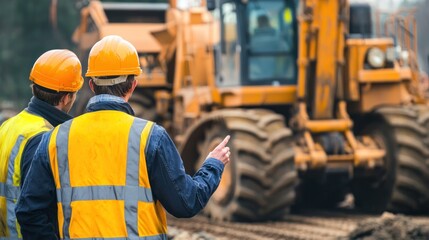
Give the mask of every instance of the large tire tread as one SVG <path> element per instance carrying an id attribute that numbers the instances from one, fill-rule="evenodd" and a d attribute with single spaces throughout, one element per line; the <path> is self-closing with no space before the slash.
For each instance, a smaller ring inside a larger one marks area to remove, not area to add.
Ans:
<path id="1" fill-rule="evenodd" d="M 386 206 L 380 204 L 371 210 L 378 212 L 386 210 L 391 212 L 410 213 L 418 213 L 427 207 L 429 200 L 429 168 L 428 164 L 429 154 L 429 107 L 421 105 L 412 106 L 382 107 L 374 112 L 379 116 L 381 116 L 388 128 L 392 138 L 391 143 L 386 150 L 391 152 L 389 161 L 394 165 L 390 170 L 391 177 L 387 177 L 393 184 L 389 195 L 386 199 Z M 367 200 L 362 201 L 356 203 L 364 208 Z"/>
<path id="2" fill-rule="evenodd" d="M 255 221 L 272 220 L 284 217 L 289 211 L 290 206 L 294 203 L 295 195 L 295 187 L 298 181 L 298 176 L 294 168 L 293 136 L 292 131 L 285 126 L 283 117 L 270 111 L 262 110 L 227 109 L 221 111 L 222 120 L 232 136 L 230 143 L 233 154 L 231 161 L 235 161 L 236 167 L 235 173 L 236 183 L 232 198 L 226 206 L 219 206 L 210 202 L 204 211 L 217 220 L 246 221 Z"/>
<path id="3" fill-rule="evenodd" d="M 429 199 L 428 173 L 429 169 L 426 162 L 429 157 L 428 133 L 428 122 L 429 108 L 421 106 L 413 106 L 406 109 L 404 107 L 390 108 L 387 111 L 382 109 L 378 111 L 383 115 L 394 131 L 395 138 L 397 142 L 397 157 L 398 165 L 396 175 L 396 180 L 388 210 L 396 212 L 402 211 L 411 212 L 416 212 L 420 210 L 423 203 Z M 398 208 L 395 206 L 401 206 Z"/>

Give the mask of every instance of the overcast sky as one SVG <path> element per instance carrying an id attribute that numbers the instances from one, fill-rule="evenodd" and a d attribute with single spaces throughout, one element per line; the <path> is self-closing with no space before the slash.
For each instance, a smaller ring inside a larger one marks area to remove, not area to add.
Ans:
<path id="1" fill-rule="evenodd" d="M 356 2 L 367 2 L 372 4 L 378 8 L 383 10 L 387 10 L 396 9 L 401 3 L 406 2 L 412 3 L 415 2 L 422 2 L 425 0 L 350 0 L 351 3 Z"/>

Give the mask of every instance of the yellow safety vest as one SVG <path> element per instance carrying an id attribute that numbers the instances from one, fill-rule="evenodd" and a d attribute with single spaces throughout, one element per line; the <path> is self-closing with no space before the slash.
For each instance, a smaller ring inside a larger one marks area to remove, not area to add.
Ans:
<path id="1" fill-rule="evenodd" d="M 49 152 L 51 167 L 57 190 L 58 210 L 58 219 L 61 239 L 97 239 L 101 238 L 116 239 L 167 239 L 167 229 L 165 212 L 159 201 L 154 201 L 148 175 L 145 153 L 148 140 L 153 123 L 145 120 L 139 119 L 122 112 L 107 110 L 88 113 L 60 125 L 54 129 L 49 144 Z"/>
<path id="2" fill-rule="evenodd" d="M 37 115 L 32 114 L 25 110 L 22 111 L 22 112 L 4 122 L 0 128 L 0 238 L 7 238 L 14 239 L 21 238 L 20 229 L 16 220 L 15 211 L 14 211 L 17 199 L 20 192 L 21 170 L 21 159 L 24 148 L 29 139 L 38 134 L 53 128 L 51 124 L 43 118 Z"/>

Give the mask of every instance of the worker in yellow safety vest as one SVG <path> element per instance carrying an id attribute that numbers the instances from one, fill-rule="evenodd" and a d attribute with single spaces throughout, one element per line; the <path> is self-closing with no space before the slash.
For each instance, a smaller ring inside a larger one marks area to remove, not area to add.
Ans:
<path id="1" fill-rule="evenodd" d="M 82 87 L 83 81 L 81 74 L 81 63 L 75 54 L 68 50 L 51 50 L 40 56 L 36 61 L 31 71 L 29 79 L 32 81 L 32 88 L 33 96 L 27 108 L 15 116 L 9 119 L 2 124 L 0 128 L 0 239 L 17 239 L 21 238 L 20 229 L 15 216 L 15 205 L 20 192 L 20 187 L 23 182 L 32 160 L 36 149 L 40 142 L 42 137 L 42 133 L 51 129 L 59 124 L 71 119 L 71 116 L 67 114 L 76 98 L 76 92 Z M 51 224 L 56 222 L 51 213 L 49 220 Z"/>
<path id="2" fill-rule="evenodd" d="M 227 146 L 229 135 L 210 153 L 202 166 L 192 178 L 185 173 L 183 162 L 172 140 L 162 127 L 150 121 L 135 117 L 128 101 L 137 85 L 135 77 L 141 73 L 138 54 L 135 48 L 127 41 L 118 36 L 107 36 L 95 44 L 90 51 L 86 76 L 90 78 L 89 85 L 95 96 L 91 98 L 87 106 L 87 113 L 60 125 L 45 135 L 40 144 L 34 159 L 17 206 L 16 213 L 25 238 L 36 239 L 34 235 L 44 235 L 45 239 L 55 239 L 55 231 L 41 232 L 47 229 L 43 221 L 50 210 L 47 206 L 53 203 L 58 203 L 59 238 L 64 239 L 167 239 L 167 224 L 164 209 L 177 217 L 191 217 L 201 211 L 219 184 L 224 167 L 230 160 L 230 150 Z M 32 229 L 35 225 L 39 227 L 27 235 L 25 229 Z"/>

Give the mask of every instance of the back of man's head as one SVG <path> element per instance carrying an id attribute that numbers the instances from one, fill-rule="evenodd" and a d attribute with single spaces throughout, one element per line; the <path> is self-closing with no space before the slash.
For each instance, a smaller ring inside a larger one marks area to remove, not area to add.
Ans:
<path id="1" fill-rule="evenodd" d="M 105 37 L 96 43 L 92 48 L 89 55 L 88 64 L 88 69 L 86 73 L 86 76 L 91 78 L 93 89 L 96 95 L 103 94 L 108 94 L 120 97 L 124 97 L 131 91 L 135 77 L 141 73 L 140 63 L 137 51 L 133 45 L 119 36 L 113 35 Z"/>
<path id="2" fill-rule="evenodd" d="M 135 76 L 133 75 L 125 75 L 123 76 L 114 76 L 98 77 L 96 81 L 95 79 L 97 78 L 92 78 L 93 83 L 93 89 L 95 94 L 98 95 L 103 94 L 107 94 L 116 96 L 121 97 L 125 97 L 130 90 L 132 89 L 133 83 L 135 80 Z M 125 82 L 123 82 L 112 85 L 105 86 L 96 84 L 95 81 L 99 83 L 103 81 L 111 81 L 109 80 L 120 78 L 120 77 L 125 78 Z"/>
<path id="3" fill-rule="evenodd" d="M 52 105 L 57 106 L 65 95 L 75 93 L 83 86 L 82 69 L 81 64 L 77 56 L 71 51 L 63 49 L 54 49 L 46 52 L 39 57 L 34 64 L 30 73 L 29 79 L 33 83 L 32 86 L 33 95 L 39 99 Z"/>

